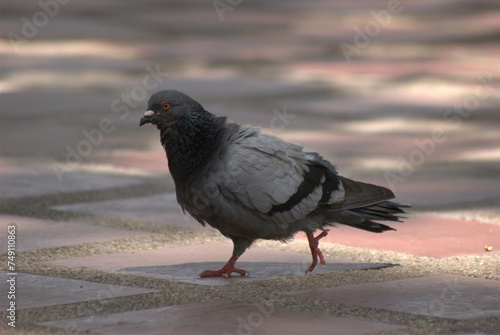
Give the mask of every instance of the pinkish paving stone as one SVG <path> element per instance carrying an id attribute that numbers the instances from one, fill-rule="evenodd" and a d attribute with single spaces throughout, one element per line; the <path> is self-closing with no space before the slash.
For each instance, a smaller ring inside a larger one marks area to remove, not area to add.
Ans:
<path id="1" fill-rule="evenodd" d="M 7 227 L 15 224 L 16 238 L 16 250 L 21 251 L 66 246 L 85 243 L 107 241 L 128 238 L 148 234 L 144 232 L 96 226 L 74 223 L 61 222 L 23 217 L 4 215 L 0 215 L 0 253 L 5 253 L 7 250 Z"/>
<path id="2" fill-rule="evenodd" d="M 342 225 L 331 229 L 328 235 L 321 240 L 320 247 L 322 242 L 329 242 L 362 247 L 395 251 L 425 256 L 440 257 L 445 257 L 480 254 L 485 253 L 485 246 L 492 246 L 494 250 L 500 250 L 500 225 L 432 216 L 422 216 L 405 219 L 403 223 L 393 223 L 389 225 L 398 230 L 376 234 Z M 300 232 L 296 237 L 303 239 L 307 238 Z"/>
<path id="3" fill-rule="evenodd" d="M 88 318 L 78 318 L 40 323 L 40 325 L 61 328 L 70 328 L 85 332 L 94 332 L 107 335 L 138 334 L 187 334 L 191 335 L 198 334 L 212 335 L 249 334 L 259 335 L 270 334 L 298 334 L 333 335 L 367 334 L 372 332 L 391 331 L 406 328 L 401 326 L 351 318 L 334 317 L 306 312 L 281 309 L 271 304 L 254 304 L 235 302 L 224 300 L 197 303 L 134 311 L 101 316 L 94 316 L 90 323 Z"/>
<path id="4" fill-rule="evenodd" d="M 68 279 L 20 273 L 14 275 L 4 271 L 0 271 L 0 292 L 3 297 L 7 297 L 10 287 L 8 280 L 14 278 L 16 296 L 15 300 L 16 305 L 16 309 L 25 309 L 66 304 L 85 301 L 107 299 L 116 297 L 140 294 L 152 292 L 156 292 L 156 290 L 113 285 L 96 283 L 79 280 Z M 3 310 L 9 306 L 10 301 L 15 301 L 3 298 L 0 301 L 0 308 Z"/>
<path id="5" fill-rule="evenodd" d="M 103 255 L 57 260 L 46 263 L 71 267 L 87 267 L 103 271 L 173 280 L 212 286 L 232 284 L 247 281 L 267 279 L 289 276 L 303 276 L 306 269 L 310 266 L 311 256 L 307 254 L 253 247 L 243 254 L 235 265 L 250 272 L 250 276 L 242 277 L 237 274 L 228 279 L 222 277 L 200 278 L 199 274 L 206 269 L 215 270 L 221 268 L 228 260 L 232 252 L 232 245 L 224 243 L 209 243 L 204 244 L 142 251 L 131 253 Z M 326 270 L 318 264 L 313 274 L 337 271 L 364 269 L 373 269 L 388 266 L 384 264 L 363 263 L 326 257 Z"/>
<path id="6" fill-rule="evenodd" d="M 313 289 L 285 293 L 289 295 L 338 303 L 373 308 L 379 308 L 394 311 L 445 318 L 460 319 L 466 319 L 478 317 L 500 316 L 500 282 L 491 280 L 450 275 L 441 275 L 439 276 L 397 280 L 327 288 Z"/>

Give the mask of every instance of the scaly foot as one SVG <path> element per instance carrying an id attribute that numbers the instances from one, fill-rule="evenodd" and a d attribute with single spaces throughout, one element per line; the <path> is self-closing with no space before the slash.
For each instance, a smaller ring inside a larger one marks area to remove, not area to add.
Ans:
<path id="1" fill-rule="evenodd" d="M 326 262 L 325 261 L 322 253 L 318 246 L 319 244 L 319 240 L 324 237 L 327 236 L 329 230 L 323 230 L 318 236 L 314 237 L 312 233 L 306 233 L 308 239 L 311 252 L 313 260 L 311 266 L 305 271 L 306 275 L 308 272 L 312 272 L 315 268 L 319 258 L 321 266 L 325 267 Z"/>
<path id="2" fill-rule="evenodd" d="M 206 277 L 223 276 L 227 278 L 229 278 L 233 272 L 239 273 L 240 275 L 245 276 L 249 275 L 249 272 L 246 271 L 241 269 L 235 268 L 234 265 L 238 257 L 233 255 L 229 260 L 224 267 L 219 270 L 207 270 L 200 273 L 200 277 Z"/>

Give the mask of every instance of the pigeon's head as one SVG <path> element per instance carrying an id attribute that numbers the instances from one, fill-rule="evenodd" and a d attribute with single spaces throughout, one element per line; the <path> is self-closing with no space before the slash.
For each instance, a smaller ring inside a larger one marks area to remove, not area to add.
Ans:
<path id="1" fill-rule="evenodd" d="M 203 107 L 197 102 L 184 93 L 174 90 L 163 90 L 152 95 L 149 100 L 147 109 L 140 121 L 140 126 L 149 123 L 155 125 L 160 129 L 167 129 L 182 119 L 187 115 L 204 111 Z"/>

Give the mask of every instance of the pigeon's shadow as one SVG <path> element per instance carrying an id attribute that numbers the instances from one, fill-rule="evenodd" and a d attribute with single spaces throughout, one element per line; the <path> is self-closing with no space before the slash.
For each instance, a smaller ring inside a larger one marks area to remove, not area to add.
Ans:
<path id="1" fill-rule="evenodd" d="M 160 266 L 127 267 L 117 270 L 121 272 L 146 273 L 155 275 L 182 278 L 198 278 L 200 273 L 206 270 L 218 270 L 226 264 L 222 262 L 200 262 L 198 263 L 188 263 Z M 305 271 L 310 265 L 310 263 L 258 262 L 238 262 L 235 267 L 248 271 L 251 277 L 265 278 L 268 277 L 277 277 L 300 276 L 304 275 Z M 377 269 L 394 266 L 390 264 L 372 263 L 327 263 L 325 269 L 319 264 L 312 273 L 315 274 L 326 273 L 336 271 Z M 233 275 L 237 277 L 238 273 Z"/>

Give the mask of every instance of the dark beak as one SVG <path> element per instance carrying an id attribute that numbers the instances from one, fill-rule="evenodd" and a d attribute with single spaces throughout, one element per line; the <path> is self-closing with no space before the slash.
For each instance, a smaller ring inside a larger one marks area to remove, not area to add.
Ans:
<path id="1" fill-rule="evenodd" d="M 155 113 L 151 110 L 147 110 L 144 114 L 144 115 L 140 120 L 140 128 L 143 125 L 147 123 L 151 123 L 151 119 L 152 117 Z"/>

